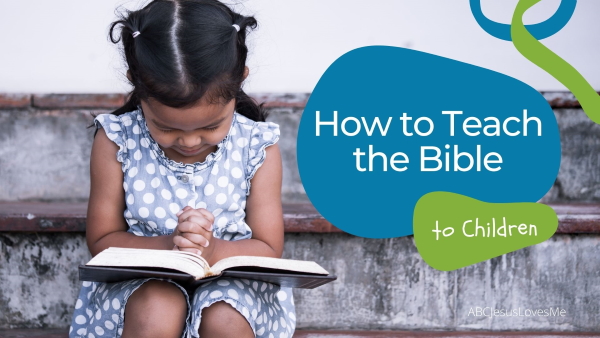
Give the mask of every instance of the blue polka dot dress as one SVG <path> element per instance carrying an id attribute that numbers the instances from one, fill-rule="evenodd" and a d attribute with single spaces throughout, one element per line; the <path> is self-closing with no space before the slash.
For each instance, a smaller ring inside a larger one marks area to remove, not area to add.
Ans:
<path id="1" fill-rule="evenodd" d="M 117 116 L 109 114 L 100 114 L 94 121 L 98 128 L 104 128 L 107 137 L 118 145 L 117 160 L 121 163 L 124 176 L 123 188 L 126 202 L 125 219 L 129 226 L 128 231 L 138 236 L 158 236 L 171 234 L 177 225 L 177 212 L 186 206 L 208 209 L 215 217 L 213 235 L 218 238 L 233 241 L 251 238 L 252 231 L 245 221 L 246 198 L 249 194 L 251 179 L 265 160 L 265 148 L 279 140 L 279 126 L 271 122 L 254 122 L 235 112 L 228 135 L 219 143 L 216 151 L 208 155 L 203 163 L 185 164 L 168 159 L 150 135 L 139 105 L 137 110 Z M 202 309 L 220 300 L 228 303 L 245 317 L 257 337 L 280 338 L 293 336 L 296 320 L 291 289 L 268 283 L 253 280 L 224 278 L 203 284 L 194 290 L 187 290 L 170 280 L 166 280 L 178 286 L 187 300 L 188 310 L 185 327 L 182 337 L 198 337 Z M 69 337 L 120 337 L 124 326 L 125 306 L 130 295 L 145 282 L 154 278 L 148 278 L 115 283 L 83 282 L 75 306 Z"/>

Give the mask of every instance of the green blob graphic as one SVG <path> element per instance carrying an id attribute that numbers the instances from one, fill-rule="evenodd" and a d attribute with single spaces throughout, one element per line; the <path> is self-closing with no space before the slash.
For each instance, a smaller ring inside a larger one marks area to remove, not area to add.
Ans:
<path id="1" fill-rule="evenodd" d="M 547 205 L 535 203 L 488 203 L 458 194 L 446 192 L 431 192 L 421 197 L 415 207 L 413 217 L 413 227 L 416 246 L 423 259 L 433 268 L 444 271 L 450 271 L 493 258 L 546 240 L 554 234 L 558 225 L 558 219 L 554 210 Z"/>
<path id="2" fill-rule="evenodd" d="M 578 71 L 568 63 L 533 37 L 526 28 L 523 22 L 523 16 L 526 11 L 541 0 L 521 0 L 517 5 L 512 19 L 511 30 L 511 35 L 515 48 L 527 59 L 547 72 L 559 81 L 573 93 L 580 103 L 584 111 L 593 122 L 600 124 L 600 97 L 598 94 Z"/>

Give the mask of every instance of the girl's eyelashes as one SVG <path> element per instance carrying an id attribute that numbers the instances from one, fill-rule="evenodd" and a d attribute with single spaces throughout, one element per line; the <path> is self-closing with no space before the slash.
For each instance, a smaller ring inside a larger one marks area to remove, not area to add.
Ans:
<path id="1" fill-rule="evenodd" d="M 205 128 L 201 128 L 201 129 L 209 131 L 215 131 L 220 126 L 213 126 L 215 127 Z M 169 133 L 175 131 L 172 129 L 164 129 L 158 128 L 161 132 L 165 133 Z"/>

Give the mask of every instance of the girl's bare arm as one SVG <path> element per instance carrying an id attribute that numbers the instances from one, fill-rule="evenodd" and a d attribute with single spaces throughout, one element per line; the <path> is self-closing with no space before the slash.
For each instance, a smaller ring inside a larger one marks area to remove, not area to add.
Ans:
<path id="1" fill-rule="evenodd" d="M 275 257 L 280 258 L 282 254 L 284 238 L 283 215 L 281 202 L 282 170 L 281 154 L 278 145 L 274 144 L 266 148 L 266 158 L 262 165 L 257 171 L 251 181 L 251 191 L 246 202 L 246 222 L 251 228 L 253 233 L 251 239 L 235 241 L 229 241 L 213 238 L 208 249 L 212 251 L 207 259 L 211 265 L 223 258 L 241 255 Z"/>
<path id="2" fill-rule="evenodd" d="M 87 215 L 86 236 L 87 244 L 92 256 L 111 246 L 116 247 L 159 249 L 173 249 L 173 236 L 141 237 L 127 232 L 128 226 L 123 215 L 125 208 L 125 195 L 123 187 L 123 173 L 120 164 L 116 158 L 119 147 L 107 137 L 104 129 L 100 127 L 93 142 L 90 165 L 91 187 Z"/>

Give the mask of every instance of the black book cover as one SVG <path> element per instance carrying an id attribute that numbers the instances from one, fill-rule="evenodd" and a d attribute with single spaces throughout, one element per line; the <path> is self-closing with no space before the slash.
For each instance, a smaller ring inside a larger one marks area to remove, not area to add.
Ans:
<path id="1" fill-rule="evenodd" d="M 242 278 L 267 282 L 279 285 L 283 287 L 312 289 L 337 279 L 336 275 L 325 275 L 287 271 L 272 269 L 245 267 L 241 267 L 229 269 L 224 271 L 219 276 L 210 276 L 196 281 L 193 276 L 173 269 L 148 268 L 114 267 L 79 265 L 79 280 L 110 283 L 134 279 L 153 277 L 171 279 L 188 288 L 193 288 L 203 283 L 223 277 Z"/>

